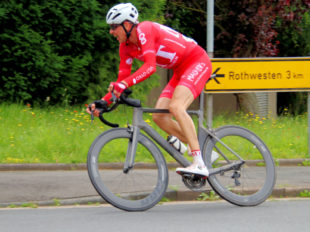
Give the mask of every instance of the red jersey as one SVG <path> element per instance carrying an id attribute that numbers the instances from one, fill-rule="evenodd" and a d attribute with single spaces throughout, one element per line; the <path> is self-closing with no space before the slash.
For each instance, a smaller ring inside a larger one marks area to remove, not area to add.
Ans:
<path id="1" fill-rule="evenodd" d="M 126 43 L 122 43 L 119 50 L 120 56 L 120 62 L 118 78 L 118 82 L 123 80 L 130 86 L 138 83 L 144 80 L 153 74 L 156 70 L 156 65 L 157 65 L 163 68 L 176 69 L 186 58 L 197 45 L 195 41 L 168 27 L 154 22 L 145 21 L 137 25 L 138 45 L 130 43 L 127 46 Z M 135 73 L 131 74 L 131 69 L 133 58 L 136 58 L 144 62 L 144 63 Z"/>

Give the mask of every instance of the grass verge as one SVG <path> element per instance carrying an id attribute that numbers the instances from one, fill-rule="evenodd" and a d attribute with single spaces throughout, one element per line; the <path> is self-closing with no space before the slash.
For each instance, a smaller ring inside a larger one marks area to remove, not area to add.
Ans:
<path id="1" fill-rule="evenodd" d="M 59 108 L 60 107 L 42 108 L 33 108 L 29 105 L 8 104 L 2 103 L 0 107 L 0 163 L 85 163 L 87 158 L 87 152 L 93 140 L 101 133 L 110 128 L 104 125 L 97 119 L 91 124 L 90 116 L 85 113 L 85 107 Z M 271 151 L 275 159 L 285 159 L 308 158 L 307 153 L 307 114 L 294 117 L 287 115 L 273 119 L 259 118 L 250 113 L 244 114 L 239 112 L 234 115 L 219 115 L 214 117 L 213 126 L 217 127 L 229 124 L 239 125 L 247 128 L 253 131 L 263 139 Z M 107 119 L 120 124 L 120 126 L 125 126 L 130 119 L 132 114 L 132 109 L 120 107 L 115 112 L 106 115 Z M 145 120 L 149 123 L 154 126 L 157 131 L 164 136 L 167 135 L 155 126 L 151 119 L 151 115 L 145 115 Z M 118 162 L 117 152 L 109 158 L 109 162 Z M 173 161 L 170 157 L 166 156 L 168 162 Z M 142 158 L 141 162 L 148 162 Z"/>

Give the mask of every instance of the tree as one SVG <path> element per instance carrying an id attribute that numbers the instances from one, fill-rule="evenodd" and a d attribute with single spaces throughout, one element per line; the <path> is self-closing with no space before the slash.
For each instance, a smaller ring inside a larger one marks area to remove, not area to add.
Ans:
<path id="1" fill-rule="evenodd" d="M 299 56 L 309 55 L 310 51 L 310 0 L 244 0 L 240 1 L 232 0 L 215 0 L 215 57 L 248 57 Z M 203 47 L 206 47 L 206 1 L 167 0 L 166 12 L 165 16 L 167 24 L 177 29 L 181 32 L 191 36 Z M 303 112 L 305 108 L 305 94 L 299 93 L 289 93 L 291 101 L 286 101 L 291 107 L 291 112 Z M 287 107 L 281 105 L 282 108 Z"/>
<path id="2" fill-rule="evenodd" d="M 227 57 L 234 57 L 285 56 L 293 54 L 301 56 L 306 54 L 302 49 L 296 50 L 296 48 L 306 44 L 310 45 L 310 41 L 306 39 L 303 33 L 305 24 L 304 19 L 309 11 L 310 7 L 310 0 L 297 0 L 293 1 L 287 0 L 263 0 L 259 1 L 247 0 L 242 1 L 216 1 L 216 30 L 215 49 L 216 55 Z"/>
<path id="3" fill-rule="evenodd" d="M 165 17 L 165 24 L 166 24 L 176 30 L 189 37 L 192 37 L 198 44 L 204 48 L 206 47 L 206 1 L 194 0 L 190 1 L 180 0 L 166 0 Z"/>
<path id="4" fill-rule="evenodd" d="M 310 6 L 310 0 L 280 0 L 275 7 L 276 17 L 275 28 L 278 32 L 277 39 L 280 41 L 278 46 L 279 48 L 279 56 L 302 56 L 309 55 L 310 51 L 310 20 L 309 16 Z"/>
<path id="5" fill-rule="evenodd" d="M 1 0 L 0 5 L 0 86 L 0 100 L 2 101 L 44 104 L 79 104 L 84 102 L 88 99 L 100 98 L 106 91 L 109 82 L 116 79 L 119 61 L 118 54 L 118 43 L 109 33 L 109 27 L 105 22 L 105 17 L 108 9 L 114 5 L 116 1 L 108 0 L 101 3 L 96 0 L 77 0 L 65 1 L 51 0 L 47 1 L 27 0 Z M 147 0 L 142 1 L 134 0 L 133 3 L 140 9 L 141 20 L 145 19 L 162 21 L 162 10 L 165 0 Z M 139 91 L 144 93 L 151 89 L 156 82 L 151 80 Z"/>

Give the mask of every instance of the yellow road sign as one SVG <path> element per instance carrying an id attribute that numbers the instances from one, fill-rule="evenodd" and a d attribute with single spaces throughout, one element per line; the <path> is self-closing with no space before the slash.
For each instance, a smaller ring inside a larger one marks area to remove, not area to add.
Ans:
<path id="1" fill-rule="evenodd" d="M 310 57 L 295 57 L 293 58 L 229 58 L 225 59 L 217 58 L 211 59 L 213 72 L 216 73 L 216 77 L 208 81 L 205 89 L 207 93 L 240 92 L 265 91 L 310 91 Z"/>

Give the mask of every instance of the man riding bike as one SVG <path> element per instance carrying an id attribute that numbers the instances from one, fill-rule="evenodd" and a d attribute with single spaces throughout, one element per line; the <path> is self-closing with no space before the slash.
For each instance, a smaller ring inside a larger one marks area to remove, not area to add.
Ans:
<path id="1" fill-rule="evenodd" d="M 120 43 L 119 51 L 120 61 L 118 77 L 116 81 L 110 83 L 107 94 L 100 100 L 96 101 L 91 105 L 91 109 L 87 109 L 88 114 L 92 111 L 95 116 L 99 116 L 99 112 L 96 107 L 101 108 L 111 103 L 112 91 L 118 98 L 126 88 L 139 83 L 152 75 L 156 70 L 156 66 L 173 70 L 173 76 L 162 92 L 156 104 L 155 108 L 162 109 L 168 109 L 170 114 L 153 113 L 153 119 L 156 124 L 167 133 L 176 137 L 184 143 L 188 144 L 191 151 L 190 153 L 193 157 L 193 162 L 189 167 L 176 169 L 179 174 L 185 173 L 196 174 L 207 177 L 209 173 L 203 161 L 195 128 L 193 121 L 186 111 L 193 101 L 199 96 L 212 72 L 212 68 L 210 60 L 206 52 L 193 40 L 166 26 L 154 22 L 146 21 L 139 23 L 138 18 L 138 10 L 130 3 L 122 3 L 112 7 L 107 13 L 106 20 L 110 27 L 110 34 L 114 36 Z M 131 70 L 132 62 L 134 58 L 141 60 L 145 63 L 135 72 L 131 74 Z"/>

